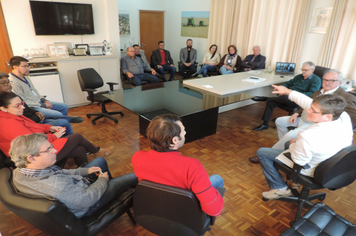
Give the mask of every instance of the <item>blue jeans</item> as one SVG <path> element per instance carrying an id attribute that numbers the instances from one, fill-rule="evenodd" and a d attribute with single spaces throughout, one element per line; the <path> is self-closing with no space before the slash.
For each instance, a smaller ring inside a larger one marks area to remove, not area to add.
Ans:
<path id="1" fill-rule="evenodd" d="M 276 162 L 283 163 L 276 159 L 277 156 L 283 152 L 283 150 L 274 149 L 270 148 L 260 148 L 256 153 L 260 163 L 262 169 L 268 184 L 271 189 L 279 189 L 283 188 L 287 186 L 281 174 L 278 169 L 274 167 L 273 163 Z"/>
<path id="2" fill-rule="evenodd" d="M 210 176 L 209 177 L 209 178 L 213 187 L 215 188 L 220 187 L 222 188 L 224 186 L 224 182 L 222 177 L 218 175 L 212 175 Z"/>
<path id="3" fill-rule="evenodd" d="M 105 192 L 98 201 L 92 206 L 89 209 L 82 217 L 88 216 L 91 215 L 104 206 L 110 201 L 117 197 L 128 189 L 132 187 L 134 187 L 138 184 L 138 180 L 134 173 L 124 175 L 116 178 L 112 178 L 110 173 L 108 167 L 107 163 L 105 159 L 101 157 L 97 157 L 99 158 L 96 158 L 85 166 L 84 168 L 88 168 L 94 166 L 102 168 L 102 172 L 108 172 L 110 181 L 109 179 L 108 183 L 107 188 Z"/>
<path id="4" fill-rule="evenodd" d="M 65 127 L 66 129 L 66 131 L 65 135 L 68 135 L 73 134 L 73 130 L 68 120 L 69 119 L 64 118 L 54 119 L 46 119 L 46 118 L 39 124 L 46 124 L 54 126 L 58 126 Z"/>
<path id="5" fill-rule="evenodd" d="M 182 63 L 179 69 L 180 74 L 185 78 L 189 78 L 190 76 L 191 75 L 195 73 L 196 71 L 195 64 L 193 63 L 188 67 L 183 64 Z M 186 68 L 189 68 L 190 70 L 190 72 L 188 73 L 185 72 Z"/>
<path id="6" fill-rule="evenodd" d="M 202 74 L 203 72 L 203 77 L 207 77 L 208 70 L 209 71 L 216 71 L 216 66 L 205 64 L 198 72 L 197 74 Z"/>
<path id="7" fill-rule="evenodd" d="M 169 81 L 172 81 L 174 78 L 174 76 L 176 72 L 176 68 L 172 66 L 165 64 L 167 65 L 160 65 L 162 66 L 161 68 L 157 68 L 157 72 L 165 79 L 165 75 L 164 71 L 169 71 L 170 73 L 170 77 Z"/>
<path id="8" fill-rule="evenodd" d="M 67 116 L 68 114 L 68 108 L 67 104 L 63 103 L 48 101 L 53 105 L 51 109 L 43 108 L 33 108 L 36 110 L 42 113 L 48 118 L 59 118 L 63 116 Z"/>
<path id="9" fill-rule="evenodd" d="M 134 77 L 132 79 L 133 84 L 137 86 L 142 85 L 142 81 L 147 81 L 151 84 L 154 83 L 158 83 L 159 81 L 159 79 L 155 76 L 151 74 L 147 73 L 142 73 L 144 74 L 134 74 Z"/>
<path id="10" fill-rule="evenodd" d="M 221 67 L 219 70 L 222 75 L 228 74 L 232 74 L 233 72 L 233 70 L 227 70 L 226 67 Z"/>

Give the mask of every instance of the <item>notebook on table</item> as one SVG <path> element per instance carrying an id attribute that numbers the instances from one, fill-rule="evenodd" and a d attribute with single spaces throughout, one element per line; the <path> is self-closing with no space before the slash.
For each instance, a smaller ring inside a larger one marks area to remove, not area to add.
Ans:
<path id="1" fill-rule="evenodd" d="M 278 75 L 293 75 L 295 72 L 295 68 L 296 64 L 295 63 L 283 62 L 277 62 L 276 65 L 275 74 Z"/>

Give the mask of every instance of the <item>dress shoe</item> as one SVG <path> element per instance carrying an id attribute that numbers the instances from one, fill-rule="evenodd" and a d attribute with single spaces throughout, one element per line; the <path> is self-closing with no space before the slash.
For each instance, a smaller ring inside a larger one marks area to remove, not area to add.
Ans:
<path id="1" fill-rule="evenodd" d="M 261 125 L 253 129 L 255 131 L 259 131 L 264 130 L 269 128 L 269 126 L 264 124 L 261 124 Z"/>
<path id="2" fill-rule="evenodd" d="M 198 77 L 199 75 L 200 74 L 196 73 L 191 76 L 195 77 Z"/>
<path id="3" fill-rule="evenodd" d="M 80 117 L 76 116 L 71 116 L 73 117 L 69 117 L 71 118 L 70 123 L 80 123 L 84 121 L 84 119 Z"/>
<path id="4" fill-rule="evenodd" d="M 265 101 L 269 98 L 268 97 L 262 96 L 256 96 L 252 98 L 250 98 L 254 101 Z"/>
<path id="5" fill-rule="evenodd" d="M 250 162 L 256 164 L 260 163 L 260 162 L 257 156 L 253 156 L 255 157 L 250 157 L 249 160 Z"/>

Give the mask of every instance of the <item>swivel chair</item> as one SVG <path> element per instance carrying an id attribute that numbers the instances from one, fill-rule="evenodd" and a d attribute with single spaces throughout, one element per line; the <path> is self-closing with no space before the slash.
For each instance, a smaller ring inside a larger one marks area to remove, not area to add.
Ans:
<path id="1" fill-rule="evenodd" d="M 25 194 L 19 193 L 15 188 L 12 182 L 12 171 L 8 168 L 4 168 L 0 170 L 0 200 L 5 207 L 47 234 L 53 236 L 84 236 L 93 236 L 98 234 L 109 225 L 126 212 L 135 226 L 136 223 L 131 214 L 130 209 L 133 204 L 133 198 L 134 188 L 129 189 L 116 198 L 112 200 L 92 215 L 87 217 L 78 218 L 62 203 L 53 199 L 35 197 L 31 197 Z"/>
<path id="2" fill-rule="evenodd" d="M 310 201 L 317 199 L 324 200 L 326 196 L 326 193 L 320 193 L 309 195 L 310 190 L 314 190 L 326 188 L 330 190 L 335 190 L 346 186 L 352 183 L 356 178 L 356 145 L 350 146 L 343 149 L 328 159 L 320 163 L 316 168 L 314 172 L 314 178 L 307 176 L 301 175 L 300 172 L 303 167 L 294 163 L 293 169 L 281 163 L 274 162 L 274 166 L 286 174 L 287 178 L 293 181 L 293 182 L 301 184 L 303 187 L 299 193 L 296 189 L 291 189 L 294 196 L 279 198 L 278 200 L 299 203 L 295 217 L 295 222 L 301 217 L 301 213 L 304 206 L 312 207 L 314 204 Z M 263 198 L 264 201 L 268 201 L 268 199 Z"/>
<path id="3" fill-rule="evenodd" d="M 99 106 L 101 103 L 102 113 L 90 113 L 85 115 L 89 118 L 92 116 L 98 116 L 91 121 L 95 125 L 97 120 L 103 118 L 101 117 L 106 117 L 112 120 L 116 123 L 119 121 L 114 117 L 112 115 L 116 114 L 125 115 L 121 112 L 108 112 L 106 109 L 105 104 L 112 101 L 101 94 L 108 92 L 93 93 L 97 90 L 94 90 L 103 86 L 103 80 L 99 74 L 97 73 L 95 69 L 91 68 L 82 69 L 77 71 L 78 78 L 80 85 L 82 91 L 86 91 L 88 94 L 87 98 L 91 103 L 98 102 Z M 119 83 L 109 82 L 107 83 L 110 87 L 110 91 L 113 91 L 113 87 Z"/>
<path id="4" fill-rule="evenodd" d="M 144 180 L 141 180 L 135 189 L 134 200 L 134 213 L 136 221 L 143 227 L 153 233 L 163 236 L 167 235 L 172 236 L 182 236 L 180 235 L 191 236 L 204 235 L 206 231 L 210 230 L 210 225 L 214 225 L 215 218 L 207 215 L 202 211 L 199 200 L 198 200 L 193 192 L 189 190 L 160 184 Z"/>
<path id="5" fill-rule="evenodd" d="M 314 72 L 314 74 L 321 78 L 322 79 L 324 74 L 329 70 L 330 70 L 330 68 L 318 66 L 316 66 Z"/>
<path id="6" fill-rule="evenodd" d="M 11 161 L 11 158 L 7 157 L 2 151 L 1 149 L 0 151 L 0 169 L 1 169 L 5 167 L 9 167 L 16 168 L 15 164 L 13 164 L 15 163 Z"/>
<path id="7" fill-rule="evenodd" d="M 182 66 L 182 62 L 180 61 L 178 61 L 178 72 L 180 69 L 181 64 Z M 197 68 L 198 64 L 198 62 L 195 62 L 194 65 L 196 72 L 198 72 Z M 186 73 L 190 73 L 190 69 L 188 66 L 185 70 Z"/>

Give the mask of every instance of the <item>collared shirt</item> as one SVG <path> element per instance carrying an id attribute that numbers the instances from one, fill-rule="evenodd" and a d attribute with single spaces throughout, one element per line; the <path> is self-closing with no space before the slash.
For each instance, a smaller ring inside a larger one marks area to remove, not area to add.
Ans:
<path id="1" fill-rule="evenodd" d="M 57 166 L 55 164 L 44 169 L 33 169 L 23 168 L 19 168 L 20 173 L 26 176 L 31 177 L 36 177 L 49 174 L 52 171 L 56 172 L 54 171 L 62 170 Z"/>
<path id="2" fill-rule="evenodd" d="M 143 63 L 142 62 L 140 58 L 140 57 L 135 56 L 135 58 L 134 59 L 130 58 L 132 57 L 126 56 L 122 58 L 121 59 L 121 67 L 124 73 L 131 72 L 129 73 L 136 74 L 143 74 L 145 70 L 148 71 L 152 70 L 151 69 L 149 66 Z"/>
<path id="3" fill-rule="evenodd" d="M 299 74 L 292 79 L 284 83 L 283 86 L 284 86 L 292 90 L 294 90 L 304 94 L 308 96 L 310 96 L 321 88 L 321 80 L 318 76 L 314 74 L 310 75 L 307 79 L 304 79 L 303 75 Z"/>

